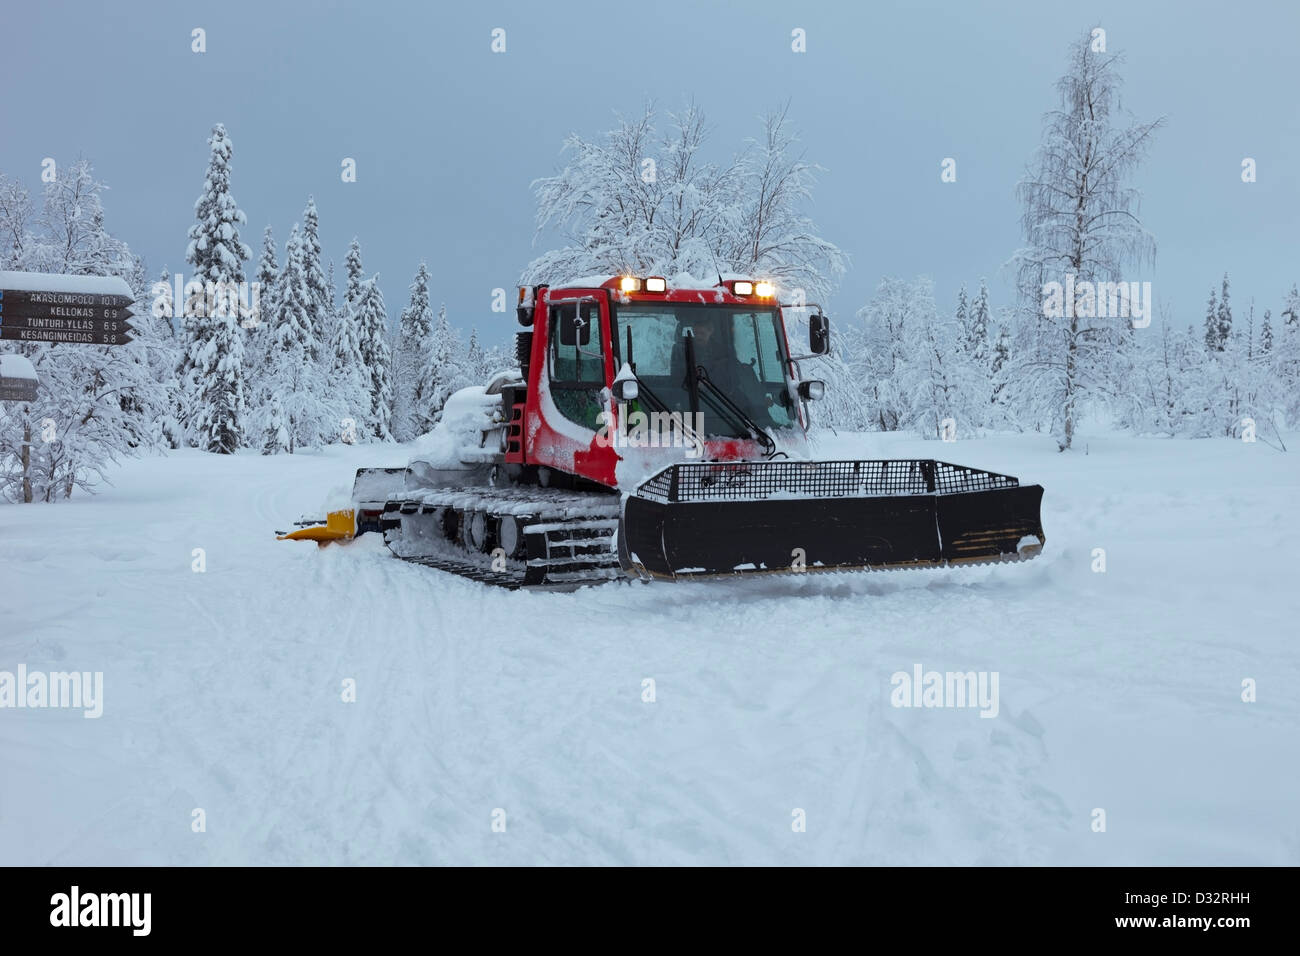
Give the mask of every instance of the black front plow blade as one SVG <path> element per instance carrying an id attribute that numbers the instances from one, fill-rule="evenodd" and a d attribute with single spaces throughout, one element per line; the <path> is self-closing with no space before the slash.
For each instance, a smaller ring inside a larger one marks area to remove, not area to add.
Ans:
<path id="1" fill-rule="evenodd" d="M 1041 485 L 1023 486 L 1013 477 L 932 460 L 887 461 L 686 463 L 674 465 L 647 481 L 624 504 L 620 549 L 625 566 L 655 577 L 927 566 L 1018 560 L 1036 556 L 1045 541 L 1040 517 Z"/>

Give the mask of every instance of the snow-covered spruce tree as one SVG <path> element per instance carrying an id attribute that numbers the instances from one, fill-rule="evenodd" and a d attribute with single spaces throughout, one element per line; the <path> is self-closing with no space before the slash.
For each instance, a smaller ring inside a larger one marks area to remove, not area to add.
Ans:
<path id="1" fill-rule="evenodd" d="M 989 405 L 992 386 L 992 375 L 989 335 L 990 318 L 987 286 L 985 280 L 981 279 L 979 292 L 974 302 L 969 302 L 964 284 L 960 287 L 957 306 L 950 324 L 950 333 L 955 337 L 956 347 L 952 356 L 952 370 L 959 393 L 957 404 L 961 414 L 962 427 L 967 430 L 987 426 L 994 420 Z"/>
<path id="2" fill-rule="evenodd" d="M 339 425 L 338 437 L 349 442 L 361 437 L 366 422 L 370 415 L 371 402 L 370 395 L 371 378 L 362 355 L 356 309 L 361 304 L 351 305 L 345 304 L 334 325 L 335 333 L 331 346 L 331 362 L 329 375 L 330 395 Z"/>
<path id="3" fill-rule="evenodd" d="M 371 374 L 362 352 L 361 310 L 363 305 L 364 277 L 359 241 L 354 236 L 345 257 L 345 286 L 343 302 L 336 312 L 333 337 L 331 341 L 331 392 L 335 399 L 340 421 L 346 424 L 340 430 L 340 434 L 354 435 L 359 438 L 371 433 L 366 423 L 371 413 Z"/>
<path id="4" fill-rule="evenodd" d="M 480 357 L 476 372 L 471 375 L 468 384 L 485 385 L 499 373 L 513 370 L 518 371 L 519 365 L 513 348 L 498 344 L 484 348 L 480 346 Z"/>
<path id="5" fill-rule="evenodd" d="M 981 367 L 985 367 L 989 361 L 989 330 L 991 319 L 986 280 L 981 278 L 979 292 L 971 308 L 969 325 L 964 335 L 964 350 L 974 363 Z"/>
<path id="6" fill-rule="evenodd" d="M 280 269 L 276 256 L 272 227 L 267 225 L 264 231 L 262 248 L 255 279 L 259 287 L 257 323 L 252 326 L 256 331 L 266 324 L 264 317 L 274 315 L 275 311 L 274 295 L 278 284 Z"/>
<path id="7" fill-rule="evenodd" d="M 236 315 L 228 310 L 222 310 L 222 314 L 203 318 L 204 331 L 194 336 L 186 349 L 195 388 L 188 414 L 188 431 L 197 447 L 213 453 L 232 454 L 242 445 L 244 437 L 244 420 L 246 412 L 243 334 Z"/>
<path id="8" fill-rule="evenodd" d="M 1126 269 L 1154 258 L 1154 242 L 1138 220 L 1139 193 L 1126 183 L 1163 121 L 1131 123 L 1121 109 L 1116 55 L 1094 50 L 1090 32 L 1085 32 L 1070 48 L 1068 71 L 1057 84 L 1061 104 L 1047 115 L 1042 144 L 1016 190 L 1023 207 L 1024 246 L 1014 254 L 1019 304 L 1014 392 L 1019 413 L 1049 424 L 1061 450 L 1070 449 L 1082 406 L 1089 401 L 1106 402 L 1115 384 L 1110 361 L 1116 332 L 1122 319 L 1092 317 L 1083 297 L 1059 310 L 1044 309 L 1046 283 L 1127 281 Z"/>
<path id="9" fill-rule="evenodd" d="M 321 360 L 323 353 L 320 347 L 332 339 L 333 330 L 330 326 L 333 309 L 333 292 L 327 281 L 322 262 L 322 253 L 319 238 L 319 220 L 314 198 L 309 196 L 303 215 L 302 245 L 304 278 L 310 294 L 312 337 L 316 351 L 313 355 L 313 360 Z"/>
<path id="10" fill-rule="evenodd" d="M 1228 333 L 1223 351 L 1214 354 L 1211 358 L 1215 379 L 1211 399 L 1211 405 L 1217 421 L 1217 434 L 1232 437 L 1238 436 L 1242 425 L 1241 418 L 1249 413 L 1244 403 L 1244 393 L 1249 377 L 1249 368 L 1245 336 L 1242 330 Z"/>
<path id="11" fill-rule="evenodd" d="M 345 283 L 344 302 L 345 306 L 358 304 L 360 298 L 361 284 L 364 278 L 363 267 L 358 239 L 354 237 L 351 241 L 345 259 Z"/>
<path id="12" fill-rule="evenodd" d="M 1202 338 L 1205 345 L 1205 359 L 1198 365 L 1196 387 L 1201 397 L 1202 407 L 1197 430 L 1199 434 L 1235 436 L 1240 434 L 1245 418 L 1271 417 L 1276 373 L 1272 359 L 1259 360 L 1255 353 L 1252 305 L 1245 327 L 1235 326 L 1231 309 L 1229 277 L 1225 272 L 1217 297 L 1213 288 L 1207 308 Z"/>
<path id="13" fill-rule="evenodd" d="M 1280 314 L 1281 323 L 1285 327 L 1290 327 L 1300 325 L 1300 289 L 1294 284 L 1284 300 L 1284 304 Z"/>
<path id="14" fill-rule="evenodd" d="M 335 267 L 334 260 L 330 258 L 327 265 L 326 272 L 327 312 L 323 325 L 324 331 L 321 341 L 327 345 L 333 341 L 336 334 L 336 327 L 339 320 L 340 311 L 337 298 L 337 288 L 335 280 Z"/>
<path id="15" fill-rule="evenodd" d="M 262 247 L 254 279 L 257 290 L 257 303 L 255 313 L 243 321 L 245 337 L 246 398 L 250 408 L 265 410 L 268 398 L 266 375 L 266 361 L 277 310 L 275 300 L 280 274 L 273 237 L 272 227 L 268 225 L 264 230 Z"/>
<path id="16" fill-rule="evenodd" d="M 703 154 L 707 128 L 703 113 L 693 105 L 668 117 L 667 131 L 661 138 L 656 131 L 657 113 L 652 103 L 634 120 L 619 119 L 618 126 L 595 141 L 571 133 L 563 145 L 571 160 L 558 174 L 535 181 L 537 233 L 555 229 L 566 244 L 535 259 L 524 272 L 523 282 L 556 282 L 573 276 L 625 272 L 672 276 L 683 271 L 703 278 L 720 270 L 762 274 L 777 279 L 784 289 L 803 289 L 808 301 L 824 298 L 845 268 L 846 256 L 820 237 L 801 210 L 810 195 L 815 167 L 794 152 L 795 140 L 786 128 L 784 110 L 768 114 L 762 139 L 725 164 L 706 161 Z"/>
<path id="17" fill-rule="evenodd" d="M 365 423 L 366 435 L 382 441 L 391 441 L 393 389 L 392 380 L 392 360 L 386 308 L 376 275 L 361 282 L 355 311 L 359 350 L 363 365 L 369 376 L 367 419 Z"/>
<path id="18" fill-rule="evenodd" d="M 963 282 L 959 288 L 957 303 L 954 313 L 954 322 L 963 343 L 967 342 L 970 332 L 970 306 L 965 284 Z"/>
<path id="19" fill-rule="evenodd" d="M 267 343 L 259 418 L 263 437 L 277 413 L 285 423 L 289 433 L 288 451 L 318 443 L 333 431 L 332 412 L 328 398 L 329 383 L 314 355 L 321 351 L 311 319 L 313 300 L 305 275 L 304 256 L 299 227 L 295 224 L 286 243 L 284 264 L 278 283 L 275 319 L 265 335 Z M 278 414 L 272 407 L 272 400 L 278 396 L 280 407 Z"/>
<path id="20" fill-rule="evenodd" d="M 343 301 L 337 313 L 332 344 L 332 392 L 337 398 L 341 419 L 349 420 L 355 428 L 349 430 L 359 438 L 374 435 L 374 430 L 369 424 L 372 414 L 372 375 L 363 346 L 367 334 L 362 325 L 365 320 L 367 286 L 365 280 L 359 242 L 354 236 L 345 257 L 345 287 Z M 385 335 L 386 354 L 392 355 L 392 335 Z M 365 349 L 374 353 L 373 343 Z"/>
<path id="21" fill-rule="evenodd" d="M 238 312 L 216 296 L 216 315 L 210 315 L 211 297 L 206 298 L 204 307 L 196 310 L 186 301 L 181 324 L 181 356 L 177 376 L 182 388 L 182 420 L 197 447 L 216 453 L 231 454 L 242 444 L 245 412 L 245 378 L 242 331 Z M 230 188 L 232 144 L 223 125 L 215 125 L 209 140 L 210 157 L 202 194 L 195 204 L 196 222 L 190 229 L 186 260 L 193 268 L 193 281 L 219 289 L 231 289 L 245 280 L 243 266 L 251 257 L 251 251 L 239 238 L 239 226 L 247 222 L 243 211 L 238 208 Z"/>
<path id="22" fill-rule="evenodd" d="M 466 368 L 463 350 L 458 331 L 449 323 L 445 303 L 440 307 L 431 335 L 430 346 L 422 376 L 424 391 L 421 404 L 416 410 L 417 426 L 422 432 L 430 430 L 438 421 L 448 397 L 460 388 L 475 383 Z"/>
<path id="23" fill-rule="evenodd" d="M 466 367 L 469 375 L 478 380 L 485 380 L 490 373 L 485 364 L 485 353 L 481 346 L 476 325 L 471 330 L 466 350 Z"/>
<path id="24" fill-rule="evenodd" d="M 41 213 L 35 216 L 21 186 L 0 180 L 0 233 L 6 252 L 5 266 L 19 270 L 123 277 L 135 298 L 132 310 L 133 342 L 113 347 L 2 342 L 0 352 L 26 355 L 33 363 L 41 384 L 35 402 L 0 404 L 0 496 L 21 502 L 48 501 L 69 497 L 76 488 L 91 490 L 103 477 L 106 466 L 124 455 L 134 455 L 158 442 L 175 355 L 152 314 L 151 288 L 142 261 L 107 231 L 101 197 L 104 186 L 95 179 L 89 161 L 80 160 L 63 169 L 57 180 L 45 186 Z"/>
<path id="25" fill-rule="evenodd" d="M 1220 351 L 1228 341 L 1233 331 L 1233 321 L 1231 309 L 1229 302 L 1229 277 L 1225 271 L 1223 278 L 1219 300 L 1216 312 L 1216 325 L 1219 347 Z"/>
<path id="26" fill-rule="evenodd" d="M 400 318 L 396 349 L 393 359 L 394 364 L 393 435 L 399 441 L 409 441 L 423 433 L 423 420 L 417 421 L 417 410 L 424 406 L 424 373 L 430 353 L 433 318 L 429 303 L 428 289 L 429 275 L 426 264 L 421 262 L 410 287 L 410 299 Z"/>
<path id="27" fill-rule="evenodd" d="M 1212 287 L 1207 305 L 1204 323 L 1204 342 L 1207 352 L 1221 351 L 1224 346 L 1226 339 L 1221 338 L 1218 318 L 1217 291 Z"/>
<path id="28" fill-rule="evenodd" d="M 1245 337 L 1247 344 L 1247 358 L 1253 357 L 1257 344 L 1255 334 L 1255 307 L 1253 296 L 1248 303 L 1247 314 L 1247 324 L 1245 333 Z"/>
<path id="29" fill-rule="evenodd" d="M 262 422 L 261 451 L 263 455 L 271 455 L 286 452 L 292 452 L 292 441 L 288 421 L 278 394 L 272 392 L 266 406 L 267 410 Z"/>
<path id="30" fill-rule="evenodd" d="M 992 427 L 1002 428 L 1014 425 L 1008 407 L 1007 378 L 1013 368 L 1011 361 L 1011 338 L 1008 322 L 1004 321 L 999 323 L 997 335 L 991 352 L 990 367 L 991 374 L 990 413 L 987 420 Z"/>

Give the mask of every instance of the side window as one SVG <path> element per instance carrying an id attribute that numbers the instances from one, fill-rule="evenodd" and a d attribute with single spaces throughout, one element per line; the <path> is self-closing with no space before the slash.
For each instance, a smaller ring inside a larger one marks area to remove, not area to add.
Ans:
<path id="1" fill-rule="evenodd" d="M 752 314 L 738 314 L 735 317 L 733 328 L 733 342 L 735 355 L 740 364 L 754 369 L 756 375 L 761 379 L 759 344 L 757 337 L 756 316 Z"/>
<path id="2" fill-rule="evenodd" d="M 550 349 L 552 383 L 576 385 L 590 384 L 598 388 L 605 385 L 605 376 L 599 305 L 591 302 L 558 306 L 551 308 Z"/>
<path id="3" fill-rule="evenodd" d="M 753 317 L 757 343 L 758 361 L 756 367 L 760 380 L 766 383 L 779 383 L 784 381 L 785 373 L 782 363 L 782 351 L 778 336 L 778 328 L 776 318 L 770 314 L 758 314 Z"/>
<path id="4" fill-rule="evenodd" d="M 605 365 L 603 351 L 600 307 L 595 301 L 560 305 L 551 308 L 549 323 L 549 368 L 552 399 L 560 413 L 573 422 L 595 431 L 599 426 L 598 418 L 603 408 L 599 392 L 605 385 Z"/>

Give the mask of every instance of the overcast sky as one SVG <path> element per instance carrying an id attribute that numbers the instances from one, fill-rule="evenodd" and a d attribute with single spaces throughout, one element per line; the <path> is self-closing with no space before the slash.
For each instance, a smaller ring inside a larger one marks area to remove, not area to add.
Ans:
<path id="1" fill-rule="evenodd" d="M 39 191 L 42 158 L 66 163 L 84 154 L 112 189 L 105 198 L 109 228 L 146 258 L 151 271 L 180 271 L 213 123 L 224 122 L 234 143 L 233 191 L 250 222 L 243 238 L 257 254 L 264 225 L 273 225 L 279 253 L 310 192 L 319 206 L 323 247 L 340 274 L 348 240 L 359 236 L 368 273 L 377 271 L 394 321 L 419 260 L 429 261 L 433 299 L 446 302 L 453 321 L 499 342 L 512 330 L 514 317 L 490 312 L 492 288 L 510 286 L 535 254 L 531 181 L 556 170 L 562 138 L 572 130 L 594 136 L 649 97 L 670 108 L 694 98 L 712 118 L 714 154 L 725 159 L 758 130 L 757 114 L 788 99 L 810 159 L 824 166 L 811 212 L 823 235 L 852 255 L 852 268 L 829 306 L 842 321 L 862 305 L 883 274 L 933 276 L 941 309 L 951 309 L 958 285 L 989 277 L 996 307 L 1007 303 L 1003 265 L 1021 240 L 1013 188 L 1038 141 L 1069 41 L 1096 22 L 1106 29 L 1109 50 L 1124 53 L 1125 105 L 1141 119 L 1168 118 L 1135 182 L 1146 193 L 1142 213 L 1159 246 L 1156 267 L 1141 275 L 1181 321 L 1199 322 L 1211 284 L 1230 271 L 1236 307 L 1273 308 L 1300 274 L 1300 4 L 1286 0 L 1250 4 L 1169 2 L 863 3 L 774 2 L 602 2 L 490 3 L 371 2 L 67 3 L 6 3 L 0 35 L 0 170 Z M 957 183 L 940 182 L 941 159 L 957 159 Z M 357 159 L 358 182 L 341 182 L 342 158 Z M 1242 158 L 1258 161 L 1258 182 L 1241 182 Z M 506 29 L 507 53 L 490 52 L 491 30 Z M 190 52 L 194 27 L 206 29 L 207 53 Z M 806 30 L 807 53 L 791 52 L 792 29 Z"/>

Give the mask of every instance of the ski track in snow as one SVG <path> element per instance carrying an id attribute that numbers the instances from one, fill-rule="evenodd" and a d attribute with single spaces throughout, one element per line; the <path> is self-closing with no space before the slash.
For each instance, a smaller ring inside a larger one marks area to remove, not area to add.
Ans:
<path id="1" fill-rule="evenodd" d="M 367 446 L 272 458 L 185 453 L 124 463 L 101 494 L 51 506 L 0 506 L 0 580 L 5 581 L 0 669 L 104 671 L 104 717 L 86 721 L 79 711 L 0 709 L 0 864 L 589 863 L 618 864 L 1265 864 L 1300 863 L 1297 611 L 1294 577 L 1300 528 L 1297 457 L 1238 442 L 1091 438 L 1088 454 L 1058 455 L 1041 436 L 998 437 L 950 445 L 877 434 L 823 439 L 822 457 L 939 457 L 1044 483 L 1045 554 L 1027 565 L 664 584 L 618 583 L 567 594 L 505 592 L 391 558 L 375 536 L 328 548 L 274 541 L 271 531 L 309 513 L 359 465 L 404 464 L 403 448 Z M 891 674 L 923 669 L 1000 673 L 999 713 L 891 707 Z M 1259 681 L 1259 702 L 1240 701 L 1245 677 Z M 1092 548 L 1107 549 L 1107 573 L 1092 573 Z M 1107 833 L 1091 832 L 1092 808 L 1107 810 Z M 206 833 L 191 832 L 192 809 L 206 811 Z M 807 813 L 807 833 L 791 832 L 795 807 Z M 193 574 L 191 550 L 202 547 L 208 570 Z M 656 702 L 642 703 L 642 678 L 655 680 Z M 506 833 L 491 832 L 493 809 L 506 811 Z M 344 679 L 356 680 L 357 703 L 342 702 Z"/>

